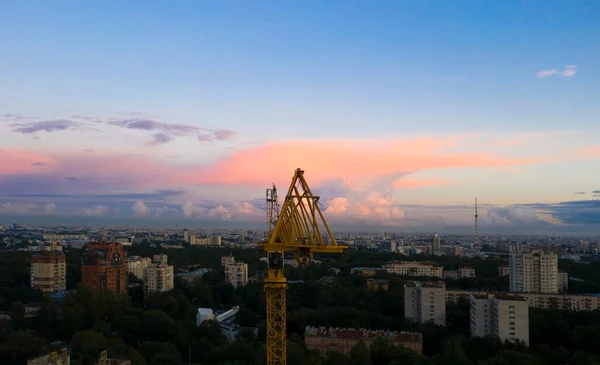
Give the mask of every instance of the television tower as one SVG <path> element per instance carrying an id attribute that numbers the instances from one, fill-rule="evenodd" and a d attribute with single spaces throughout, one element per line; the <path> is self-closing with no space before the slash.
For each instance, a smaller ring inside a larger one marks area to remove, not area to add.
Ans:
<path id="1" fill-rule="evenodd" d="M 474 226 L 475 240 L 475 244 L 478 244 L 478 211 L 477 198 L 475 198 L 475 212 L 474 219 L 475 217 Z"/>

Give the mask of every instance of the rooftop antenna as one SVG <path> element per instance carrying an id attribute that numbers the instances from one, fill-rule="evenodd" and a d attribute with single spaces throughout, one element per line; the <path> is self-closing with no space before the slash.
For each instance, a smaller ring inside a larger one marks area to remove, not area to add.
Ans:
<path id="1" fill-rule="evenodd" d="M 478 235 L 478 209 L 477 198 L 475 198 L 475 212 L 474 219 L 475 217 L 474 228 L 475 238 L 475 242 L 476 246 L 479 242 Z"/>

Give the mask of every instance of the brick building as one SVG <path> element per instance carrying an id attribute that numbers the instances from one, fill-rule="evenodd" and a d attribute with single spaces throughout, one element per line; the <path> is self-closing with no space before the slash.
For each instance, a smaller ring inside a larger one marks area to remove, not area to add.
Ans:
<path id="1" fill-rule="evenodd" d="M 361 329 L 313 327 L 307 326 L 305 330 L 305 344 L 309 350 L 316 350 L 325 355 L 330 351 L 335 351 L 346 355 L 355 345 L 362 341 L 369 348 L 373 341 L 380 338 L 387 339 L 392 345 L 397 346 L 401 345 L 421 354 L 423 341 L 421 333 L 389 331 Z"/>
<path id="2" fill-rule="evenodd" d="M 122 244 L 117 242 L 90 242 L 83 257 L 82 268 L 82 280 L 84 284 L 96 291 L 108 290 L 116 294 L 125 294 L 127 289 L 127 262 Z"/>

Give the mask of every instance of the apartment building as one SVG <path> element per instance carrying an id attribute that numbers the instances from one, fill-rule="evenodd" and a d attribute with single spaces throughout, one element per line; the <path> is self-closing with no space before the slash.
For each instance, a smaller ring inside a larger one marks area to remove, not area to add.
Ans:
<path id="1" fill-rule="evenodd" d="M 152 263 L 157 264 L 167 264 L 168 260 L 168 255 L 164 254 L 155 254 L 152 259 Z"/>
<path id="2" fill-rule="evenodd" d="M 499 266 L 497 269 L 498 277 L 502 277 L 507 276 L 510 274 L 510 268 L 507 266 Z"/>
<path id="3" fill-rule="evenodd" d="M 502 342 L 507 340 L 513 342 L 520 341 L 529 346 L 529 309 L 527 300 L 521 296 L 513 294 L 500 294 L 492 295 L 472 294 L 470 297 L 470 332 L 472 337 L 483 337 L 490 334 L 493 334 L 499 337 Z"/>
<path id="4" fill-rule="evenodd" d="M 458 274 L 459 278 L 475 278 L 475 269 L 470 267 L 460 267 L 458 270 Z"/>
<path id="5" fill-rule="evenodd" d="M 70 355 L 67 348 L 61 348 L 63 349 L 56 350 L 41 356 L 39 356 L 32 358 L 27 361 L 27 365 L 70 365 Z"/>
<path id="6" fill-rule="evenodd" d="M 221 266 L 225 267 L 226 266 L 230 264 L 231 264 L 235 263 L 235 259 L 233 256 L 229 255 L 230 256 L 222 256 L 221 259 Z"/>
<path id="7" fill-rule="evenodd" d="M 130 256 L 127 261 L 127 272 L 133 274 L 139 279 L 143 279 L 144 275 L 144 271 L 152 262 L 151 258 L 136 256 Z"/>
<path id="8" fill-rule="evenodd" d="M 558 271 L 558 289 L 560 293 L 566 293 L 568 292 L 569 280 L 569 276 L 567 272 Z"/>
<path id="9" fill-rule="evenodd" d="M 172 290 L 174 287 L 174 269 L 172 265 L 168 265 L 167 260 L 167 255 L 153 255 L 153 263 L 147 266 L 144 271 L 144 293 L 146 294 L 154 292 L 164 292 Z"/>
<path id="10" fill-rule="evenodd" d="M 221 241 L 221 236 L 214 236 L 206 238 L 202 238 L 197 236 L 190 236 L 190 240 L 189 241 L 190 245 L 210 245 L 217 246 L 221 245 L 222 239 Z"/>
<path id="11" fill-rule="evenodd" d="M 558 256 L 554 253 L 545 253 L 540 250 L 525 251 L 522 246 L 516 245 L 511 245 L 509 249 L 509 269 L 510 267 L 509 280 L 510 292 L 549 293 L 558 293 Z"/>
<path id="12" fill-rule="evenodd" d="M 235 263 L 230 263 L 225 266 L 225 274 L 227 281 L 235 287 L 245 286 L 248 282 L 248 264 L 241 262 L 233 262 Z"/>
<path id="13" fill-rule="evenodd" d="M 567 310 L 574 311 L 592 311 L 600 309 L 600 295 L 582 295 L 560 294 L 538 293 L 518 293 L 520 297 L 525 298 L 528 302 L 530 308 Z M 469 299 L 470 295 L 474 294 L 481 295 L 496 294 L 493 292 L 457 290 L 446 290 L 446 302 L 455 302 L 461 299 Z M 512 295 L 517 293 L 508 293 Z"/>
<path id="14" fill-rule="evenodd" d="M 390 273 L 404 276 L 423 277 L 434 277 L 443 278 L 443 267 L 435 265 L 430 262 L 413 262 L 397 261 L 393 261 L 382 266 L 384 270 Z"/>
<path id="15" fill-rule="evenodd" d="M 422 353 L 422 347 L 423 339 L 421 333 L 362 329 L 314 327 L 308 326 L 305 329 L 305 342 L 307 349 L 318 351 L 321 355 L 325 356 L 328 352 L 333 351 L 344 354 L 348 354 L 353 347 L 362 342 L 368 347 L 377 339 L 387 339 L 389 343 L 395 346 L 404 346 L 420 354 Z"/>
<path id="16" fill-rule="evenodd" d="M 441 281 L 433 282 L 407 282 L 404 286 L 404 307 L 405 317 L 411 319 L 416 322 L 423 323 L 431 321 L 437 325 L 445 326 L 446 322 L 446 303 L 445 284 Z"/>
<path id="17" fill-rule="evenodd" d="M 83 283 L 95 291 L 100 291 L 107 290 L 119 295 L 125 294 L 127 289 L 127 262 L 124 250 L 123 245 L 117 242 L 96 241 L 88 243 L 82 261 L 82 279 Z"/>
<path id="18" fill-rule="evenodd" d="M 45 295 L 49 295 L 66 292 L 66 264 L 65 255 L 59 251 L 46 251 L 32 256 L 30 270 L 30 280 L 31 288 L 42 291 Z"/>

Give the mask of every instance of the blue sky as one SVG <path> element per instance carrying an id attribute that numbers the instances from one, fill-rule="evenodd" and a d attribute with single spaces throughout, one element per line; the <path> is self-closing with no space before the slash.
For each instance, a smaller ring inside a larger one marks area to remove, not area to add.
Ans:
<path id="1" fill-rule="evenodd" d="M 402 204 L 469 204 L 473 195 L 498 206 L 586 200 L 598 186 L 592 172 L 600 167 L 597 148 L 600 138 L 600 73 L 599 68 L 600 8 L 596 1 L 227 1 L 53 1 L 6 1 L 0 3 L 0 98 L 0 150 L 13 151 L 5 157 L 19 162 L 25 151 L 48 157 L 47 169 L 60 163 L 72 167 L 72 175 L 85 175 L 76 162 L 64 158 L 88 148 L 110 154 L 193 167 L 192 162 L 215 166 L 228 155 L 292 140 L 340 146 L 339 139 L 357 145 L 385 138 L 401 139 L 396 146 L 409 145 L 419 150 L 415 137 L 435 138 L 439 143 L 446 138 L 478 133 L 447 148 L 475 155 L 492 154 L 502 157 L 548 159 L 541 162 L 512 162 L 490 171 L 485 165 L 410 166 L 414 177 L 409 191 L 376 183 L 357 197 L 335 196 L 365 205 L 364 198 L 375 190 L 402 210 Z M 199 201 L 215 194 L 225 200 L 247 200 L 263 194 L 252 189 L 197 183 L 180 186 L 171 181 L 158 181 L 152 186 L 113 183 L 115 192 L 134 194 L 141 190 L 180 188 L 189 192 L 186 199 Z M 224 130 L 235 132 L 217 143 L 198 143 L 197 136 L 170 135 L 159 143 L 148 143 L 148 132 L 168 131 L 167 124 L 185 125 L 216 133 Z M 70 125 L 62 129 L 32 133 L 17 132 L 18 124 L 59 121 Z M 157 128 L 111 127 L 135 118 L 163 123 Z M 14 199 L 15 172 L 2 172 L 13 184 L 0 190 L 6 201 Z M 290 175 L 297 161 L 290 161 L 274 174 Z M 344 178 L 343 173 L 319 175 L 319 182 Z M 161 201 L 181 213 L 183 201 Z M 405 176 L 409 167 L 400 164 L 393 173 Z M 421 212 L 417 219 L 442 224 Z M 553 70 L 547 78 L 535 76 L 543 70 Z M 55 205 L 60 212 L 61 201 L 42 202 Z M 371 181 L 383 179 L 374 172 Z M 38 172 L 20 171 L 33 177 Z M 581 190 L 589 195 L 572 195 Z M 350 150 L 339 155 L 353 156 Z M 65 209 L 76 209 L 65 202 Z"/>

